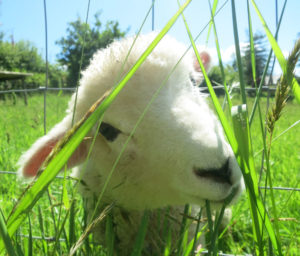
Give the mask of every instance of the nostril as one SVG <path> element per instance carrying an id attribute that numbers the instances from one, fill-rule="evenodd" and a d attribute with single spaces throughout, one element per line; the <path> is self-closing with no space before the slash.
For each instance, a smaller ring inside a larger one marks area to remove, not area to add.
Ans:
<path id="1" fill-rule="evenodd" d="M 224 165 L 220 168 L 216 169 L 209 169 L 203 170 L 199 168 L 194 167 L 193 171 L 198 177 L 205 178 L 212 180 L 219 183 L 226 183 L 230 185 L 232 185 L 232 182 L 230 178 L 231 176 L 231 170 L 229 167 L 229 158 Z"/>

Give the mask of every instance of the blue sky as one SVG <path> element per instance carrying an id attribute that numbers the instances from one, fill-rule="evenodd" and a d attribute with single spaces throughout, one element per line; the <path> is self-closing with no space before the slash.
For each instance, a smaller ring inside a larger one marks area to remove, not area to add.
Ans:
<path id="1" fill-rule="evenodd" d="M 24 40 L 32 41 L 44 56 L 45 54 L 45 30 L 43 0 L 36 1 L 30 0 L 23 1 L 17 0 L 0 0 L 0 31 L 3 31 L 6 35 L 5 39 L 10 40 L 12 35 L 15 41 Z M 129 0 L 125 1 L 115 0 L 91 0 L 90 10 L 88 22 L 93 24 L 94 20 L 94 14 L 101 11 L 100 19 L 104 23 L 109 20 L 115 20 L 119 22 L 122 30 L 129 28 L 128 36 L 137 32 L 143 21 L 147 12 L 151 6 L 152 0 Z M 85 21 L 88 0 L 49 0 L 45 2 L 47 5 L 49 61 L 55 63 L 56 56 L 60 50 L 59 46 L 54 43 L 65 35 L 68 22 L 73 21 L 78 17 Z M 300 32 L 300 0 L 288 0 L 286 9 L 279 35 L 279 44 L 284 53 L 288 53 Z M 225 6 L 216 17 L 217 30 L 224 60 L 228 61 L 234 51 L 231 12 L 231 1 L 227 1 Z M 202 30 L 209 20 L 209 9 L 207 0 L 194 0 L 186 10 L 185 15 L 193 35 L 197 35 Z M 156 0 L 155 5 L 155 30 L 161 29 L 178 8 L 177 0 Z M 236 0 L 236 6 L 239 30 L 240 41 L 243 42 L 247 41 L 247 17 L 246 0 Z M 256 0 L 258 6 L 273 33 L 275 30 L 275 0 Z M 185 44 L 189 42 L 181 17 L 169 33 Z M 253 8 L 251 8 L 253 27 L 254 31 L 264 31 Z M 151 32 L 151 14 L 143 27 L 143 33 Z M 203 45 L 206 43 L 207 29 L 201 35 L 197 43 Z M 213 51 L 214 47 L 214 38 L 212 35 L 209 40 L 207 47 Z M 280 12 L 284 2 L 283 0 L 278 0 L 279 13 Z M 226 2 L 226 0 L 219 0 L 219 6 Z"/>

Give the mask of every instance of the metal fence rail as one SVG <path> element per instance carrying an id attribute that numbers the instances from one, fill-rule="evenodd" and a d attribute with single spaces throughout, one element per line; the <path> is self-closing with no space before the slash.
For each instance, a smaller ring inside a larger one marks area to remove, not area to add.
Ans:
<path id="1" fill-rule="evenodd" d="M 70 91 L 72 92 L 76 90 L 75 88 L 69 88 L 65 87 L 59 88 L 55 88 L 37 87 L 39 88 L 25 89 L 18 89 L 4 90 L 0 90 L 0 94 L 10 93 L 14 93 L 25 92 L 23 93 L 30 92 L 36 92 L 53 91 Z"/>
<path id="2" fill-rule="evenodd" d="M 25 92 L 23 93 L 30 92 L 35 92 L 54 91 L 68 91 L 73 92 L 77 89 L 76 88 L 66 87 L 57 88 L 51 87 L 45 88 L 47 87 L 37 87 L 39 88 L 25 89 L 18 89 L 4 90 L 0 90 L 0 94 L 11 93 L 16 93 Z M 275 91 L 276 89 L 276 88 L 265 86 L 263 86 L 262 89 L 264 91 Z M 201 92 L 208 91 L 208 88 L 206 87 L 199 87 L 199 89 Z M 216 86 L 213 86 L 214 89 L 223 89 L 224 91 L 224 86 L 218 86 L 220 85 Z M 240 90 L 240 87 L 238 86 L 234 86 L 230 88 L 234 90 Z M 256 89 L 254 88 L 245 88 L 246 91 L 256 91 Z"/>
<path id="3" fill-rule="evenodd" d="M 273 187 L 272 189 L 276 190 L 289 191 L 296 191 L 300 192 L 300 188 L 283 187 Z M 18 175 L 18 173 L 13 171 L 6 171 L 0 170 L 0 174 L 7 174 L 14 175 Z M 265 189 L 270 190 L 271 188 L 267 186 L 268 187 L 263 186 L 259 186 L 259 189 Z M 60 179 L 64 179 L 64 177 L 62 176 L 57 176 L 54 178 Z M 74 179 L 70 176 L 66 176 L 67 179 Z"/>

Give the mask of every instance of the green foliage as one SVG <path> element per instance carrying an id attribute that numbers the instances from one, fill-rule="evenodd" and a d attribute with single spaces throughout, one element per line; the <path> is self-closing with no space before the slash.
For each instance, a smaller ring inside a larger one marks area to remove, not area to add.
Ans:
<path id="1" fill-rule="evenodd" d="M 16 43 L 12 43 L 5 41 L 0 40 L 0 69 L 4 70 L 13 71 L 25 71 L 30 72 L 41 73 L 45 71 L 45 67 L 44 62 L 36 47 L 28 41 L 20 41 Z"/>
<path id="2" fill-rule="evenodd" d="M 34 95 L 28 98 L 29 105 L 26 109 L 20 100 L 14 106 L 10 101 L 0 102 L 0 153 L 0 170 L 12 171 L 17 169 L 16 164 L 19 157 L 39 136 L 43 135 L 43 115 L 40 111 L 43 105 L 43 95 Z M 299 124 L 272 143 L 271 167 L 274 186 L 291 187 L 299 187 L 299 175 L 297 171 L 300 167 L 299 153 L 300 142 L 299 138 L 300 126 Z M 219 242 L 218 249 L 229 254 L 243 255 L 253 252 L 252 222 L 245 193 L 233 209 L 233 218 L 227 231 Z M 300 217 L 299 207 L 300 193 L 295 191 L 274 191 L 276 200 L 278 204 L 278 217 L 283 219 L 279 223 L 282 240 L 283 251 L 287 255 L 298 255 L 298 249 L 300 242 L 300 227 L 297 222 Z M 62 220 L 67 211 L 61 201 L 63 180 L 57 178 L 51 185 L 50 194 L 54 205 L 50 207 L 48 198 L 45 194 L 37 203 L 42 209 L 46 237 L 54 237 L 56 233 L 51 214 L 52 207 L 57 212 L 61 211 Z M 18 181 L 14 175 L 1 174 L 0 195 L 1 209 L 7 217 L 15 202 L 26 186 Z M 69 237 L 69 222 L 73 223 L 73 231 L 76 238 L 80 237 L 83 232 L 83 208 L 80 196 L 76 193 L 72 193 L 74 181 L 67 180 L 68 195 L 71 200 L 74 196 L 78 199 L 75 206 L 76 216 L 71 222 L 71 214 L 65 226 L 66 234 L 62 234 L 60 238 L 68 237 L 67 241 L 63 240 L 59 243 L 61 254 L 65 254 L 69 251 L 68 242 L 74 239 Z M 62 119 L 65 113 L 70 94 L 63 94 L 59 95 L 52 93 L 47 96 L 47 121 L 49 128 Z M 286 104 L 285 113 L 279 121 L 275 129 L 275 137 L 299 120 L 300 106 L 291 100 Z M 255 158 L 255 164 L 258 171 L 261 164 L 261 154 L 262 144 L 259 119 L 256 114 L 251 128 L 253 146 Z M 30 212 L 31 225 L 25 220 L 21 228 L 21 233 L 26 235 L 30 233 L 29 227 L 31 227 L 33 236 L 42 236 L 38 216 L 38 206 Z M 77 255 L 107 255 L 96 252 L 100 250 L 91 242 L 89 253 L 85 245 L 80 248 Z M 33 255 L 41 255 L 43 248 L 42 240 L 32 239 Z M 17 240 L 24 246 L 30 242 L 26 237 L 21 237 Z M 54 242 L 47 243 L 49 253 L 53 255 Z M 262 110 L 266 108 L 266 98 L 261 97 Z M 266 197 L 266 206 L 271 210 L 270 198 Z M 265 171 L 259 185 L 264 186 Z M 250 110 L 253 104 L 253 99 L 248 100 Z M 237 104 L 239 100 L 235 96 L 232 103 Z M 58 221 L 58 213 L 55 220 Z"/>
<path id="3" fill-rule="evenodd" d="M 69 86 L 74 87 L 76 86 L 79 75 L 80 63 L 82 60 L 82 70 L 88 65 L 90 60 L 93 55 L 98 49 L 106 47 L 109 44 L 115 39 L 124 37 L 126 32 L 123 32 L 120 30 L 118 22 L 113 21 L 109 21 L 103 26 L 99 18 L 100 14 L 99 13 L 95 15 L 95 22 L 93 27 L 85 23 L 79 18 L 75 22 L 70 22 L 66 32 L 67 35 L 56 42 L 62 48 L 61 53 L 57 56 L 60 64 L 66 67 L 68 71 L 67 82 Z M 84 46 L 84 53 L 82 57 L 82 50 Z"/>
<path id="4" fill-rule="evenodd" d="M 45 86 L 45 79 L 46 64 L 38 50 L 31 42 L 27 41 L 20 41 L 15 43 L 6 41 L 4 39 L 4 33 L 1 33 L 0 38 L 0 70 L 18 72 L 32 73 L 33 75 L 25 79 L 25 87 L 29 88 L 34 87 Z M 63 87 L 65 83 L 65 79 L 66 75 L 65 71 L 58 65 L 54 65 L 48 64 L 49 72 L 49 87 Z M 0 90 L 14 89 L 18 89 L 22 87 L 22 83 L 19 81 L 12 81 L 0 84 Z"/>
<path id="5" fill-rule="evenodd" d="M 251 59 L 251 50 L 250 43 L 245 46 L 243 50 L 244 50 L 242 58 L 243 69 L 244 79 L 247 86 L 251 86 L 253 89 L 255 86 L 255 82 L 258 86 L 260 83 L 265 65 L 266 65 L 267 57 L 266 39 L 265 35 L 262 34 L 258 32 L 253 36 L 254 50 L 255 59 L 256 75 L 256 81 L 253 80 L 253 73 Z M 237 64 L 235 59 L 233 62 L 233 66 L 236 71 L 237 69 Z"/>

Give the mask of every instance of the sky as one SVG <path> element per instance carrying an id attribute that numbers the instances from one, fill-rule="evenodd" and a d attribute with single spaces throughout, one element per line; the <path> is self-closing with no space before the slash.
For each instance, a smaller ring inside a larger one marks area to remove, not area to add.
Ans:
<path id="1" fill-rule="evenodd" d="M 41 54 L 45 57 L 45 27 L 44 0 L 0 0 L 0 31 L 5 32 L 5 40 L 12 41 L 29 40 L 38 48 Z M 127 35 L 134 35 L 140 28 L 152 3 L 152 0 L 91 0 L 88 19 L 89 25 L 95 22 L 94 16 L 97 12 L 101 12 L 100 19 L 104 25 L 108 20 L 118 21 L 122 31 L 128 30 Z M 48 58 L 51 63 L 55 63 L 57 54 L 62 50 L 55 42 L 66 35 L 66 31 L 69 22 L 74 21 L 79 17 L 84 21 L 87 15 L 88 0 L 46 0 L 48 36 Z M 287 3 L 277 42 L 286 56 L 291 49 L 300 32 L 300 0 L 287 0 Z M 223 61 L 229 63 L 234 53 L 234 40 L 232 28 L 231 0 L 219 0 L 219 7 L 225 4 L 215 18 L 219 42 L 221 48 Z M 203 30 L 210 19 L 208 0 L 193 0 L 184 13 L 193 36 L 198 35 Z M 163 27 L 178 9 L 177 0 L 156 0 L 154 6 L 154 28 L 157 32 Z M 235 0 L 235 4 L 238 23 L 238 29 L 240 42 L 247 42 L 248 38 L 247 29 L 248 25 L 246 0 Z M 275 0 L 256 0 L 259 9 L 263 15 L 270 30 L 274 33 L 276 26 L 276 17 Z M 168 33 L 188 46 L 189 40 L 182 20 L 180 17 Z M 206 46 L 211 53 L 216 65 L 217 59 L 213 33 L 206 44 L 207 32 L 207 27 L 199 37 L 197 44 Z M 253 26 L 253 31 L 264 32 L 264 30 L 251 3 L 250 8 Z M 150 13 L 142 29 L 142 33 L 149 33 L 152 29 L 152 13 Z M 279 15 L 285 0 L 277 0 Z M 280 72 L 278 65 L 275 72 Z"/>

